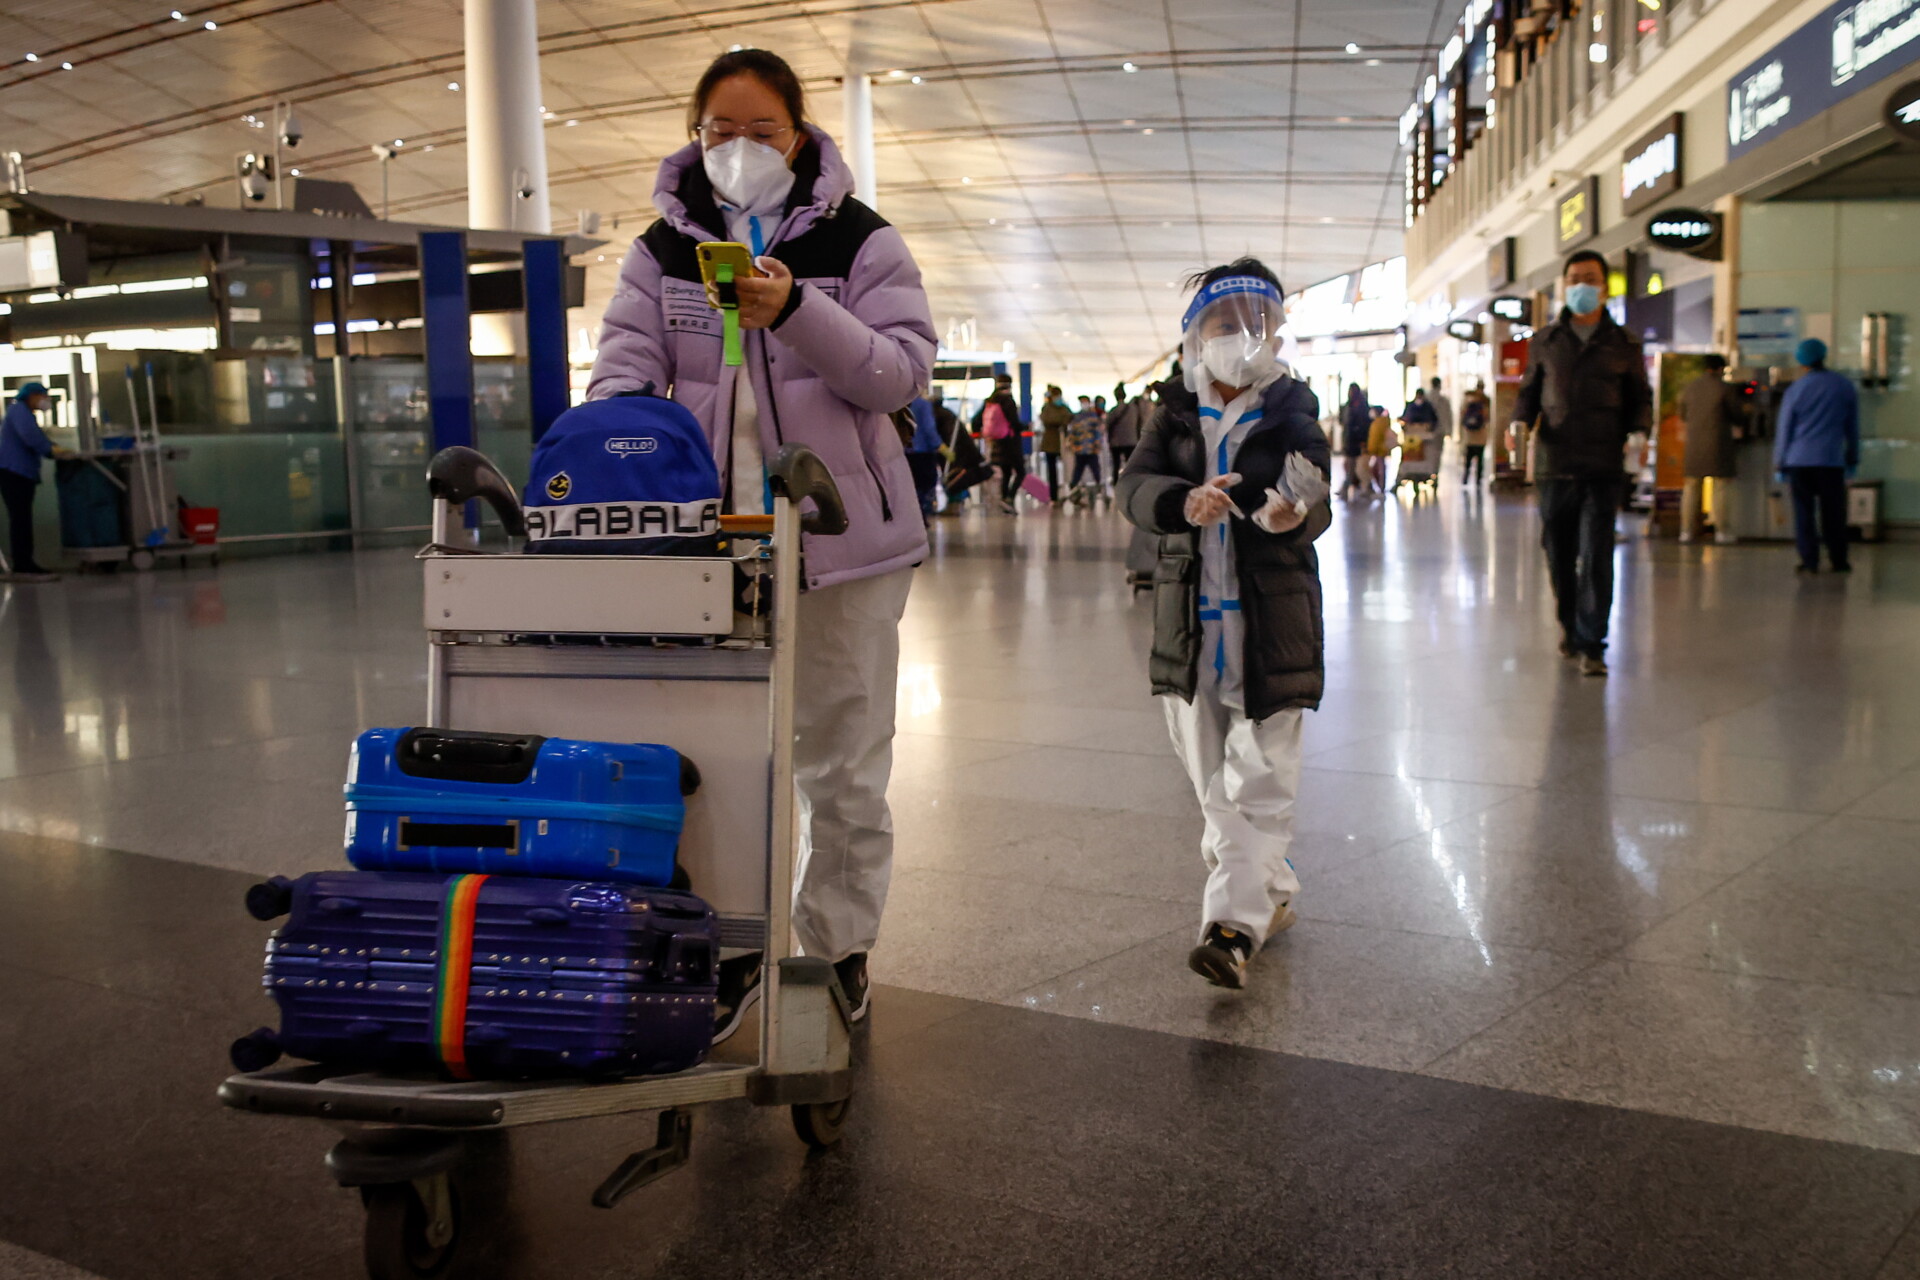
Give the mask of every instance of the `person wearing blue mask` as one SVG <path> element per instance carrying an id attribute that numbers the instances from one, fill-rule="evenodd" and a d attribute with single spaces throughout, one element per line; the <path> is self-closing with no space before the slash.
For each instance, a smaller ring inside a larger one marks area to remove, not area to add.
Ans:
<path id="1" fill-rule="evenodd" d="M 1562 634 L 1560 654 L 1579 663 L 1583 674 L 1602 678 L 1609 673 L 1605 658 L 1614 585 L 1615 513 L 1621 508 L 1626 480 L 1623 459 L 1628 435 L 1651 430 L 1652 399 L 1642 346 L 1607 314 L 1608 270 L 1602 255 L 1586 249 L 1569 256 L 1562 273 L 1565 305 L 1557 320 L 1535 334 L 1530 344 L 1530 363 L 1519 392 L 1512 421 L 1515 434 L 1533 431 L 1534 473 L 1542 524 L 1542 540 Z"/>
<path id="2" fill-rule="evenodd" d="M 34 549 L 33 506 L 41 478 L 42 460 L 53 456 L 54 448 L 34 416 L 51 404 L 46 385 L 35 381 L 23 385 L 8 406 L 0 426 L 0 498 L 6 506 L 10 537 L 11 566 L 16 580 L 54 581 L 58 578 L 38 564 Z"/>
<path id="3" fill-rule="evenodd" d="M 1302 769 L 1302 711 L 1318 707 L 1324 688 L 1321 591 L 1313 542 L 1330 526 L 1330 449 L 1313 392 L 1280 361 L 1284 296 L 1272 270 L 1247 257 L 1209 270 L 1189 283 L 1197 292 L 1183 319 L 1182 376 L 1159 385 L 1160 403 L 1119 481 L 1118 498 L 1129 521 L 1158 540 L 1150 679 L 1203 813 L 1201 852 L 1209 871 L 1198 939 L 1187 965 L 1216 986 L 1241 988 L 1251 960 L 1271 937 L 1293 925 L 1297 881 L 1289 856 Z"/>
<path id="4" fill-rule="evenodd" d="M 1798 345 L 1794 359 L 1807 371 L 1790 385 L 1781 401 L 1774 445 L 1774 470 L 1784 475 L 1791 488 L 1800 573 L 1818 573 L 1820 543 L 1824 540 L 1833 572 L 1850 572 L 1846 511 L 1847 479 L 1858 465 L 1860 444 L 1858 395 L 1850 379 L 1826 368 L 1827 346 L 1821 340 L 1809 337 Z"/>

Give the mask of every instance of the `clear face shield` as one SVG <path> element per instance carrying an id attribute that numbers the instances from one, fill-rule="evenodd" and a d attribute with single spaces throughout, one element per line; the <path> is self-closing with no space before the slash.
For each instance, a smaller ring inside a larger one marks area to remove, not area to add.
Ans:
<path id="1" fill-rule="evenodd" d="M 1256 277 L 1228 277 L 1204 287 L 1194 300 L 1183 323 L 1182 362 L 1188 388 L 1196 391 L 1207 382 L 1218 382 L 1240 390 L 1256 384 L 1282 366 L 1284 312 L 1277 288 Z"/>

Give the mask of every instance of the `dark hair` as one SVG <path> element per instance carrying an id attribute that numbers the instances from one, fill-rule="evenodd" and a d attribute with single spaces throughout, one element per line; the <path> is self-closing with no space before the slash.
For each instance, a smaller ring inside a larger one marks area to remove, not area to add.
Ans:
<path id="1" fill-rule="evenodd" d="M 1588 249 L 1577 251 L 1568 257 L 1563 265 L 1562 278 L 1575 266 L 1584 262 L 1592 262 L 1598 264 L 1604 276 L 1610 272 L 1610 268 L 1604 255 L 1596 251 Z"/>
<path id="2" fill-rule="evenodd" d="M 1225 264 L 1194 273 L 1185 280 L 1185 289 L 1190 292 L 1202 288 L 1220 279 L 1237 276 L 1253 276 L 1271 284 L 1284 295 L 1285 291 L 1278 276 L 1259 259 L 1247 256 Z"/>
<path id="3" fill-rule="evenodd" d="M 1724 355 L 1717 353 L 1710 353 L 1704 357 L 1704 366 L 1711 371 L 1723 371 L 1728 367 L 1729 361 Z"/>
<path id="4" fill-rule="evenodd" d="M 711 94 L 723 82 L 740 74 L 752 77 L 781 99 L 797 130 L 806 122 L 803 86 L 789 64 L 778 55 L 766 50 L 748 48 L 722 54 L 712 62 L 697 82 L 688 110 L 688 128 L 690 132 L 697 130 Z"/>

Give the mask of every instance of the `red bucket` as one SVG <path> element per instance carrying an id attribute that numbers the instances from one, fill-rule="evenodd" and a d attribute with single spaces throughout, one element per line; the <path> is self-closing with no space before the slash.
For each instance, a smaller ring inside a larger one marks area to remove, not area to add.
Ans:
<path id="1" fill-rule="evenodd" d="M 195 545 L 213 545 L 217 543 L 219 528 L 219 509 L 204 507 L 183 507 L 180 512 L 181 525 L 188 540 Z"/>

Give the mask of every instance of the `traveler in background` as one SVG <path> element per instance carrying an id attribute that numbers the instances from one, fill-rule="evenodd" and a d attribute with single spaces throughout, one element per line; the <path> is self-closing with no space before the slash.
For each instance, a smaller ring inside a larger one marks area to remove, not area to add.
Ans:
<path id="1" fill-rule="evenodd" d="M 1061 490 L 1061 475 L 1060 456 L 1062 448 L 1062 431 L 1074 413 L 1066 403 L 1062 389 L 1056 385 L 1049 385 L 1045 392 L 1045 400 L 1038 415 L 1042 430 L 1039 445 L 1044 478 L 1048 485 L 1050 495 L 1057 497 Z"/>
<path id="2" fill-rule="evenodd" d="M 929 554 L 910 469 L 889 415 L 927 387 L 938 343 L 919 270 L 900 232 L 853 197 L 854 176 L 827 133 L 807 120 L 802 84 L 785 61 L 764 49 L 744 49 L 719 56 L 698 79 L 687 116 L 690 143 L 662 161 L 654 195 L 662 215 L 630 249 L 604 319 L 588 399 L 653 389 L 668 392 L 706 428 L 735 513 L 765 512 L 765 457 L 788 441 L 813 448 L 837 477 L 850 524 L 844 535 L 806 538 L 806 590 L 799 596 L 794 765 L 800 847 L 792 919 L 804 953 L 831 962 L 856 1019 L 869 1009 L 866 955 L 877 938 L 893 865 L 893 827 L 886 795 L 892 762 L 900 624 L 914 567 Z M 737 282 L 746 362 L 725 366 L 720 322 L 685 318 L 708 315 L 695 246 L 716 239 L 751 245 L 760 274 Z M 718 1034 L 730 1034 L 759 994 L 757 957 L 723 959 Z"/>
<path id="3" fill-rule="evenodd" d="M 1400 444 L 1384 406 L 1372 406 L 1372 417 L 1369 427 L 1367 446 L 1371 492 L 1381 494 L 1386 492 L 1387 461 Z"/>
<path id="4" fill-rule="evenodd" d="M 1774 465 L 1791 486 L 1800 572 L 1819 572 L 1819 546 L 1824 540 L 1833 572 L 1850 573 L 1847 520 L 1847 479 L 1858 466 L 1860 445 L 1858 397 L 1851 380 L 1826 368 L 1827 348 L 1821 340 L 1809 338 L 1798 344 L 1794 359 L 1808 370 L 1788 387 L 1780 406 L 1774 446 Z"/>
<path id="5" fill-rule="evenodd" d="M 1023 436 L 1026 426 L 1012 393 L 1012 379 L 1009 374 L 996 375 L 994 392 L 976 413 L 973 424 L 988 448 L 991 461 L 1000 474 L 1001 485 L 999 501 L 1003 512 L 1010 515 L 1017 512 L 1014 500 L 1027 473 Z"/>
<path id="6" fill-rule="evenodd" d="M 1243 988 L 1248 964 L 1266 941 L 1294 923 L 1298 883 L 1289 859 L 1301 772 L 1302 711 L 1318 707 L 1324 684 L 1320 587 L 1313 541 L 1330 526 L 1330 452 L 1313 393 L 1279 362 L 1284 296 L 1273 273 L 1257 260 L 1245 259 L 1203 272 L 1182 323 L 1185 380 L 1160 384 L 1161 403 L 1121 481 L 1120 498 L 1129 521 L 1159 536 L 1150 675 L 1176 749 L 1190 776 L 1205 819 L 1200 851 L 1209 869 L 1198 945 L 1189 953 L 1188 966 L 1217 986 Z"/>
<path id="7" fill-rule="evenodd" d="M 4 501 L 8 518 L 12 575 L 17 580 L 32 582 L 53 582 L 59 578 L 39 564 L 35 554 L 33 509 L 42 471 L 42 460 L 54 456 L 54 448 L 37 421 L 36 413 L 50 407 L 50 398 L 46 385 L 32 380 L 20 387 L 0 421 L 0 501 Z"/>
<path id="8" fill-rule="evenodd" d="M 1340 412 L 1340 435 L 1341 451 L 1345 464 L 1345 472 L 1340 494 L 1346 499 L 1355 489 L 1365 493 L 1366 483 L 1362 475 L 1368 465 L 1363 460 L 1366 456 L 1373 414 L 1363 391 L 1357 383 L 1350 383 L 1346 402 Z"/>
<path id="9" fill-rule="evenodd" d="M 1679 542 L 1691 543 L 1699 531 L 1704 481 L 1713 479 L 1710 503 L 1716 542 L 1724 545 L 1737 542 L 1730 511 L 1735 467 L 1735 444 L 1746 413 L 1738 390 L 1725 381 L 1728 359 L 1717 353 L 1704 357 L 1705 371 L 1682 390 L 1678 411 L 1684 424 L 1684 485 L 1681 504 Z"/>
<path id="10" fill-rule="evenodd" d="M 1454 419 L 1453 406 L 1444 393 L 1442 379 L 1436 375 L 1430 381 L 1427 402 L 1435 413 L 1436 436 L 1441 442 L 1451 437 L 1454 432 Z"/>
<path id="11" fill-rule="evenodd" d="M 1476 382 L 1475 387 L 1465 397 L 1460 418 L 1459 435 L 1464 446 L 1462 487 L 1484 481 L 1484 457 L 1491 415 L 1491 406 L 1484 389 L 1484 382 Z"/>
<path id="12" fill-rule="evenodd" d="M 1399 419 L 1403 427 L 1414 434 L 1425 436 L 1438 426 L 1438 415 L 1424 388 L 1415 388 L 1413 398 L 1405 407 Z"/>
<path id="13" fill-rule="evenodd" d="M 907 444 L 907 460 L 913 476 L 923 518 L 931 518 L 935 511 L 941 471 L 940 449 L 943 442 L 931 402 L 925 397 L 916 397 L 909 407 L 914 423 L 913 433 Z"/>
<path id="14" fill-rule="evenodd" d="M 1396 494 L 1403 480 L 1412 483 L 1417 493 L 1420 483 L 1435 481 L 1439 463 L 1439 414 L 1433 402 L 1429 400 L 1425 389 L 1416 387 L 1413 398 L 1404 408 L 1400 419 L 1403 429 L 1401 436 L 1401 456 L 1391 488 Z"/>
<path id="15" fill-rule="evenodd" d="M 1145 397 L 1129 399 L 1124 384 L 1116 384 L 1114 391 L 1114 407 L 1108 414 L 1105 424 L 1108 446 L 1113 458 L 1114 478 L 1116 483 L 1139 439 L 1149 407 Z"/>
<path id="16" fill-rule="evenodd" d="M 1531 359 L 1516 402 L 1513 425 L 1517 431 L 1534 430 L 1534 468 L 1542 526 L 1542 539 L 1562 632 L 1560 654 L 1579 661 L 1584 675 L 1602 677 L 1609 673 L 1604 657 L 1613 598 L 1615 518 L 1624 498 L 1623 460 L 1628 434 L 1649 429 L 1652 407 L 1642 348 L 1605 310 L 1608 285 L 1606 261 L 1599 253 L 1584 249 L 1567 259 L 1562 277 L 1566 303 L 1557 320 L 1536 334 L 1530 345 Z"/>
<path id="17" fill-rule="evenodd" d="M 1101 451 L 1104 444 L 1104 425 L 1106 414 L 1098 403 L 1085 407 L 1071 419 L 1065 430 L 1066 449 L 1072 458 L 1072 472 L 1069 482 L 1069 494 L 1074 500 L 1085 503 L 1100 492 L 1102 482 Z"/>

